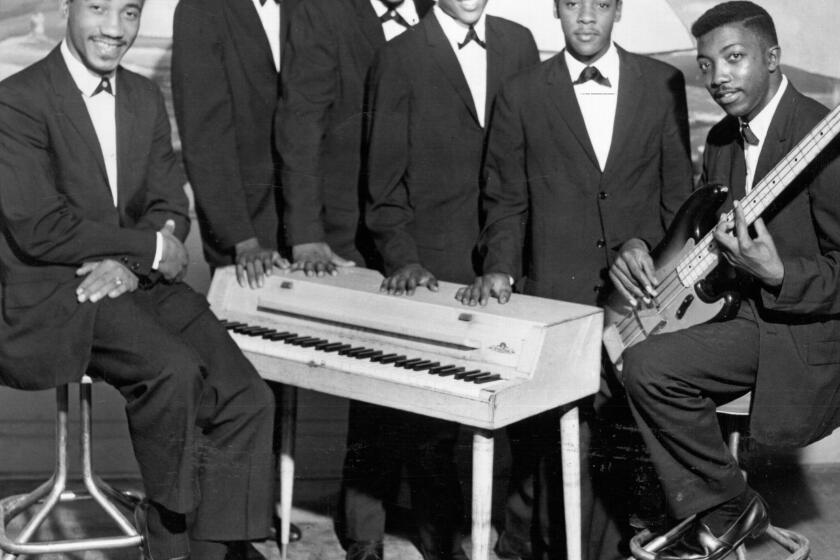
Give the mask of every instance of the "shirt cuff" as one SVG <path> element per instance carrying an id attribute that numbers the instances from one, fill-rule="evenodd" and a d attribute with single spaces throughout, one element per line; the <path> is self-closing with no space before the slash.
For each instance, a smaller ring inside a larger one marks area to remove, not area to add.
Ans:
<path id="1" fill-rule="evenodd" d="M 163 237 L 160 232 L 156 232 L 156 245 L 154 258 L 151 266 L 152 270 L 157 270 L 160 264 L 162 258 L 163 248 Z"/>

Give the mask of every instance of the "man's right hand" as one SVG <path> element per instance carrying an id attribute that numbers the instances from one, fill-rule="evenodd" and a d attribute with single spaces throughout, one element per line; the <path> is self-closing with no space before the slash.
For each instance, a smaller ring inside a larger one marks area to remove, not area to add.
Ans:
<path id="1" fill-rule="evenodd" d="M 477 277 L 471 286 L 462 287 L 457 292 L 455 298 L 465 305 L 474 306 L 478 304 L 482 306 L 486 305 L 491 297 L 496 298 L 499 302 L 503 304 L 509 301 L 512 293 L 512 288 L 510 278 L 507 274 L 501 273 L 489 273 L 482 276 Z"/>
<path id="2" fill-rule="evenodd" d="M 271 276 L 274 266 L 286 270 L 290 264 L 275 250 L 262 247 L 258 239 L 254 237 L 238 243 L 235 246 L 236 263 L 235 267 L 237 280 L 241 287 L 248 286 L 252 289 L 262 287 L 265 282 L 265 277 Z"/>
<path id="3" fill-rule="evenodd" d="M 175 229 L 175 224 L 173 220 L 167 220 L 164 226 L 158 231 L 162 234 L 163 244 L 162 256 L 157 269 L 164 277 L 168 281 L 180 281 L 186 273 L 186 270 L 189 262 L 187 250 L 182 242 L 174 235 Z"/>
<path id="4" fill-rule="evenodd" d="M 645 242 L 637 237 L 625 242 L 619 250 L 618 254 L 609 271 L 609 275 L 615 287 L 619 291 L 632 307 L 637 307 L 639 299 L 649 306 L 653 304 L 652 299 L 658 296 L 656 288 L 659 282 L 655 275 L 655 265 Z"/>
<path id="5" fill-rule="evenodd" d="M 293 271 L 300 270 L 304 271 L 307 276 L 318 275 L 323 277 L 325 274 L 336 275 L 338 267 L 344 267 L 355 266 L 354 262 L 345 259 L 334 253 L 328 244 L 323 242 L 315 242 L 313 243 L 306 243 L 293 246 L 292 253 L 293 262 L 292 267 Z"/>

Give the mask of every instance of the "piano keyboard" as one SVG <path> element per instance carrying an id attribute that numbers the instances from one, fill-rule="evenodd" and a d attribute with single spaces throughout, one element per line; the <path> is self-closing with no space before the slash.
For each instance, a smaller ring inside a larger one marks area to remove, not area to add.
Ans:
<path id="1" fill-rule="evenodd" d="M 454 299 L 455 285 L 442 283 L 437 293 L 420 290 L 413 296 L 400 297 L 379 293 L 380 274 L 364 269 L 346 269 L 335 277 L 306 277 L 302 273 L 276 272 L 262 289 L 239 288 L 232 268 L 217 269 L 209 295 L 212 309 L 235 341 L 266 379 L 482 427 L 495 428 L 591 393 L 597 388 L 597 377 L 588 373 L 600 363 L 600 309 L 516 295 L 507 305 L 491 304 L 484 308 L 465 307 Z"/>

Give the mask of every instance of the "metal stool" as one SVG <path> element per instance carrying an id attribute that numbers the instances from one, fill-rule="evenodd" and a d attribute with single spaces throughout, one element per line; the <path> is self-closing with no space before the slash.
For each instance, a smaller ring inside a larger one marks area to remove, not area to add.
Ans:
<path id="1" fill-rule="evenodd" d="M 728 446 L 735 460 L 739 462 L 739 451 L 741 439 L 741 430 L 748 426 L 751 403 L 751 392 L 719 407 L 717 411 L 720 416 L 723 430 L 728 433 Z M 665 534 L 657 535 L 646 529 L 633 537 L 630 544 L 632 556 L 630 560 L 655 560 L 655 552 L 678 540 L 683 533 L 690 528 L 696 516 L 694 515 L 681 522 Z M 795 532 L 769 525 L 764 534 L 791 553 L 784 560 L 806 560 L 810 554 L 810 544 L 807 538 Z M 738 560 L 746 560 L 746 550 L 742 544 L 735 551 Z"/>
<path id="2" fill-rule="evenodd" d="M 143 538 L 134 526 L 116 506 L 115 502 L 132 511 L 140 504 L 141 497 L 132 493 L 115 490 L 92 472 L 91 459 L 91 379 L 85 375 L 80 382 L 80 399 L 82 467 L 82 475 L 86 490 L 74 491 L 66 489 L 68 466 L 68 384 L 56 388 L 56 462 L 54 471 L 49 480 L 30 493 L 15 495 L 0 500 L 0 511 L 2 518 L 0 525 L 0 550 L 3 560 L 13 560 L 20 554 L 32 555 L 134 547 L 140 547 Z M 83 538 L 67 540 L 30 542 L 35 532 L 58 503 L 72 502 L 90 498 L 94 499 L 116 524 L 122 534 L 113 537 Z M 10 521 L 36 504 L 41 505 L 13 539 L 7 534 L 7 526 Z"/>

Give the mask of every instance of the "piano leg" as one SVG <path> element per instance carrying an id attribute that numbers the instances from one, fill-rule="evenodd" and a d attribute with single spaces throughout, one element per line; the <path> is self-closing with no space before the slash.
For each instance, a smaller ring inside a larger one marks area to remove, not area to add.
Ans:
<path id="1" fill-rule="evenodd" d="M 567 542 L 567 559 L 572 560 L 580 560 L 582 556 L 581 501 L 580 440 L 578 407 L 572 407 L 561 416 L 562 467 L 565 519 L 565 523 Z"/>
<path id="2" fill-rule="evenodd" d="M 493 473 L 494 445 L 493 432 L 484 430 L 476 429 L 473 436 L 472 517 L 472 560 L 489 560 L 490 546 Z"/>
<path id="3" fill-rule="evenodd" d="M 279 460 L 280 482 L 280 501 L 277 507 L 277 515 L 282 519 L 279 540 L 281 559 L 286 560 L 288 551 L 293 495 L 294 469 L 294 455 L 296 428 L 297 404 L 297 388 L 285 384 L 282 389 L 281 416 L 281 447 Z"/>

